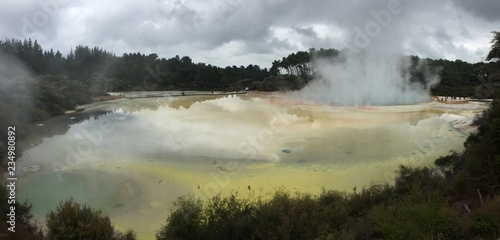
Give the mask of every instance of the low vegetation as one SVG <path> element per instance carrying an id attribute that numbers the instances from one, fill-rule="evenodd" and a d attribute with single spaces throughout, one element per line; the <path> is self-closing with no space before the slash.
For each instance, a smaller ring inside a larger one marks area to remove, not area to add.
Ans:
<path id="1" fill-rule="evenodd" d="M 73 240 L 77 239 L 86 240 L 95 240 L 99 239 L 106 240 L 132 240 L 136 239 L 135 231 L 129 230 L 124 233 L 117 231 L 112 225 L 109 216 L 103 216 L 100 210 L 91 209 L 89 206 L 80 204 L 70 199 L 59 204 L 56 209 L 48 213 L 45 219 L 45 227 L 40 226 L 40 222 L 36 222 L 31 213 L 31 204 L 27 203 L 15 204 L 16 211 L 15 232 L 5 231 L 11 225 L 8 225 L 8 216 L 4 214 L 0 216 L 1 221 L 0 226 L 2 230 L 0 233 L 0 239 L 11 240 L 38 240 L 42 239 L 53 240 Z M 8 194 L 6 188 L 0 184 L 0 209 L 3 213 L 7 213 L 12 205 L 8 204 L 7 199 Z"/>
<path id="2" fill-rule="evenodd" d="M 135 239 L 135 234 L 132 230 L 125 233 L 120 233 L 114 229 L 108 216 L 101 216 L 101 210 L 92 210 L 89 206 L 76 203 L 72 199 L 60 203 L 56 210 L 47 214 L 46 219 L 47 235 L 48 239 L 68 240 L 81 239 L 131 240 Z"/>
<path id="3" fill-rule="evenodd" d="M 235 194 L 225 197 L 218 195 L 205 203 L 191 196 L 183 196 L 178 199 L 165 224 L 157 233 L 157 240 L 170 239 L 497 239 L 500 235 L 500 196 L 484 194 L 485 203 L 481 204 L 476 196 L 468 195 L 463 192 L 450 194 L 451 186 L 446 184 L 443 177 L 432 174 L 433 170 L 426 168 L 412 168 L 400 166 L 395 186 L 387 185 L 373 186 L 349 193 L 330 190 L 325 190 L 317 196 L 299 193 L 291 194 L 286 191 L 277 191 L 270 200 L 240 198 Z M 465 204 L 472 212 L 464 211 Z"/>

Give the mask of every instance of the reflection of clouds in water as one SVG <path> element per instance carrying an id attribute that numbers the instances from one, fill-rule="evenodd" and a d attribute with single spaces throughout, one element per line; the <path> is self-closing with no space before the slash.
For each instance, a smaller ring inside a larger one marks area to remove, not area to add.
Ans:
<path id="1" fill-rule="evenodd" d="M 212 104 L 221 108 L 224 110 L 232 112 L 240 112 L 246 109 L 248 109 L 249 108 L 243 104 L 245 103 L 241 98 L 234 96 L 229 96 L 229 97 L 217 99 L 217 100 L 212 101 Z"/>
<path id="2" fill-rule="evenodd" d="M 256 151 L 255 159 L 274 162 L 278 159 L 291 159 L 295 162 L 305 158 L 310 160 L 343 159 L 356 158 L 363 159 L 387 157 L 399 152 L 411 152 L 415 147 L 414 141 L 429 137 L 432 131 L 456 117 L 441 115 L 421 106 L 408 106 L 374 107 L 370 108 L 306 105 L 288 105 L 270 104 L 264 96 L 251 98 L 236 96 L 215 97 L 211 96 L 192 96 L 194 97 L 165 98 L 164 104 L 159 104 L 161 98 L 138 99 L 116 102 L 114 106 L 115 111 L 97 119 L 91 119 L 71 126 L 67 134 L 63 138 L 66 145 L 74 145 L 86 138 L 86 133 L 98 130 L 101 121 L 110 120 L 115 128 L 109 133 L 103 134 L 103 141 L 93 147 L 93 155 L 87 160 L 100 159 L 104 156 L 114 155 L 134 159 L 142 159 L 146 156 L 161 156 L 168 160 L 170 156 L 180 155 L 240 159 L 250 156 L 242 153 L 241 148 L 246 152 Z M 279 130 L 273 129 L 273 119 L 286 119 Z M 294 154 L 282 154 L 283 149 L 292 149 Z M 177 107 L 176 103 L 188 104 L 189 108 Z M 56 151 L 64 151 L 64 146 L 57 146 Z M 131 111 L 128 106 L 136 106 L 136 111 Z M 272 95 L 273 99 L 280 96 Z"/>

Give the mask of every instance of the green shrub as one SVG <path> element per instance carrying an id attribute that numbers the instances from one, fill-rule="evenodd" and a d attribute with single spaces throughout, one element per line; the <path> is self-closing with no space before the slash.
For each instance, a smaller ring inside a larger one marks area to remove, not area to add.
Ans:
<path id="1" fill-rule="evenodd" d="M 404 195 L 412 193 L 418 193 L 424 196 L 432 194 L 436 192 L 444 193 L 446 189 L 446 184 L 444 178 L 440 177 L 433 173 L 433 170 L 426 167 L 422 168 L 415 168 L 401 165 L 398 170 L 395 182 L 395 193 L 400 195 Z"/>
<path id="2" fill-rule="evenodd" d="M 206 208 L 204 210 L 204 214 L 206 218 L 206 226 L 209 238 L 212 239 L 243 239 L 248 237 L 254 232 L 255 218 L 254 219 L 255 211 L 255 207 L 253 203 L 246 199 L 237 198 L 238 195 L 232 194 L 229 197 L 223 197 L 217 195 L 208 201 Z"/>
<path id="3" fill-rule="evenodd" d="M 35 109 L 31 111 L 31 118 L 33 122 L 37 122 L 45 120 L 49 118 L 50 117 L 48 113 L 46 111 L 39 109 Z"/>
<path id="4" fill-rule="evenodd" d="M 202 201 L 190 195 L 179 197 L 175 203 L 167 220 L 165 225 L 157 232 L 156 237 L 158 240 L 175 239 L 202 239 L 204 235 L 204 228 L 203 205 Z"/>
<path id="5" fill-rule="evenodd" d="M 254 214 L 255 204 L 247 200 L 237 198 L 237 195 L 233 194 L 227 197 L 217 195 L 211 199 L 205 204 L 200 200 L 195 198 L 191 195 L 178 198 L 165 225 L 157 232 L 156 239 L 245 239 L 253 234 L 255 225 Z"/>
<path id="6" fill-rule="evenodd" d="M 257 236 L 262 239 L 310 239 L 319 234 L 318 232 L 325 228 L 331 218 L 341 215 L 342 213 L 336 213 L 326 208 L 321 208 L 315 199 L 307 194 L 292 196 L 288 193 L 284 191 L 278 191 L 270 201 L 262 204 L 258 210 L 257 215 L 258 226 L 257 227 Z"/>
<path id="7" fill-rule="evenodd" d="M 3 214 L 0 217 L 0 229 L 2 229 L 0 232 L 0 239 L 11 240 L 29 240 L 33 239 L 34 240 L 43 239 L 43 234 L 41 230 L 35 223 L 33 220 L 33 215 L 31 212 L 31 204 L 27 202 L 22 203 L 18 202 L 15 203 L 15 212 L 16 216 L 15 225 L 15 232 L 8 231 L 7 229 L 13 226 L 8 223 L 10 217 L 6 215 L 10 212 L 10 208 L 12 205 L 8 203 L 9 191 L 4 185 L 0 184 L 0 210 Z"/>
<path id="8" fill-rule="evenodd" d="M 364 215 L 370 208 L 376 205 L 381 203 L 386 202 L 394 197 L 394 188 L 388 185 L 373 185 L 367 188 L 363 187 L 361 191 L 357 192 L 354 188 L 354 192 L 347 195 L 348 197 L 348 203 L 350 216 L 355 217 L 360 217 Z"/>
<path id="9" fill-rule="evenodd" d="M 126 239 L 128 240 L 135 239 L 135 234 L 130 231 L 125 234 L 115 233 L 115 231 L 108 216 L 101 216 L 101 210 L 92 210 L 89 206 L 76 203 L 71 199 L 64 202 L 60 202 L 55 212 L 53 211 L 49 212 L 46 217 L 46 225 L 48 232 L 48 238 L 62 240 L 85 239 L 94 240 L 101 239 L 105 240 L 112 239 Z"/>
<path id="10" fill-rule="evenodd" d="M 384 239 L 461 239 L 463 234 L 458 216 L 452 209 L 448 208 L 442 200 L 438 198 L 433 198 L 422 201 L 420 197 L 411 197 L 400 199 L 386 206 L 380 205 L 373 208 L 369 213 L 368 218 L 371 222 L 377 235 Z"/>
<path id="11" fill-rule="evenodd" d="M 500 197 L 497 197 L 491 200 L 486 201 L 485 205 L 479 208 L 472 211 L 471 215 L 468 216 L 467 221 L 467 228 L 471 236 L 478 236 L 489 239 L 496 239 L 500 237 Z"/>
<path id="12" fill-rule="evenodd" d="M 455 158 L 456 158 L 457 154 L 456 152 L 455 152 L 451 154 L 446 156 L 441 156 L 434 161 L 435 165 L 440 166 L 450 166 L 452 165 Z"/>

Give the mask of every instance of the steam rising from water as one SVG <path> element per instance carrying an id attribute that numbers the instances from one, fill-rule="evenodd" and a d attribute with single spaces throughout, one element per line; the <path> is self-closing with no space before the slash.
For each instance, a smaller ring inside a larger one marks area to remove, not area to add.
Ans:
<path id="1" fill-rule="evenodd" d="M 16 124 L 22 129 L 20 125 L 30 121 L 30 117 L 29 112 L 32 108 L 33 104 L 33 80 L 32 75 L 20 61 L 15 58 L 0 51 L 0 112 L 2 112 L 2 117 L 0 117 L 0 133 L 4 133 L 9 125 Z"/>
<path id="2" fill-rule="evenodd" d="M 311 100 L 327 104 L 342 105 L 385 105 L 412 104 L 422 102 L 430 101 L 430 88 L 439 82 L 439 76 L 428 72 L 425 61 L 420 59 L 416 69 L 424 72 L 425 82 L 410 81 L 411 77 L 409 73 L 411 65 L 411 60 L 407 57 L 399 55 L 376 54 L 378 53 L 368 50 L 361 53 L 348 56 L 345 52 L 340 55 L 338 59 L 333 61 L 323 60 L 316 60 L 315 64 L 317 76 L 309 85 L 297 93 L 300 97 Z"/>
<path id="3" fill-rule="evenodd" d="M 319 60 L 313 61 L 315 75 L 315 79 L 307 86 L 300 91 L 295 93 L 299 97 L 327 104 L 342 105 L 386 105 L 413 104 L 430 100 L 430 88 L 439 82 L 439 75 L 430 73 L 424 60 L 420 60 L 415 66 L 411 59 L 402 55 L 406 52 L 413 52 L 408 48 L 417 28 L 421 24 L 420 15 L 416 13 L 428 7 L 418 1 L 397 1 L 396 8 L 391 7 L 391 1 L 363 1 L 364 8 L 358 8 L 349 12 L 352 17 L 343 19 L 342 26 L 348 33 L 343 40 L 351 50 L 343 51 L 335 60 Z M 410 70 L 420 71 L 423 75 L 423 81 L 411 81 Z"/>

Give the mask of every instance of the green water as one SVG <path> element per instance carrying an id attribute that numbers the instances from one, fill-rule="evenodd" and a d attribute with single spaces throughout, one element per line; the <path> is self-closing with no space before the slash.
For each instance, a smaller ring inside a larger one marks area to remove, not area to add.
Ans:
<path id="1" fill-rule="evenodd" d="M 27 200 L 33 204 L 33 214 L 43 216 L 49 211 L 55 210 L 59 201 L 71 198 L 79 203 L 86 204 L 96 209 L 102 209 L 104 213 L 108 213 L 119 210 L 120 207 L 123 206 L 126 194 L 122 189 L 118 181 L 103 173 L 95 171 L 73 171 L 69 172 L 45 173 L 33 174 L 22 178 L 18 180 L 18 187 L 17 198 L 21 201 Z"/>

